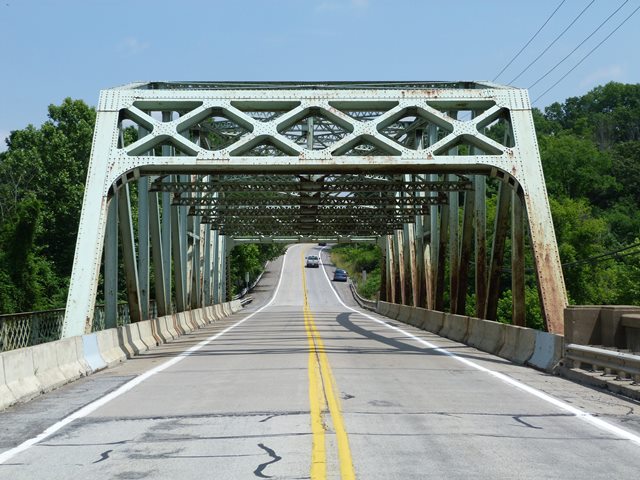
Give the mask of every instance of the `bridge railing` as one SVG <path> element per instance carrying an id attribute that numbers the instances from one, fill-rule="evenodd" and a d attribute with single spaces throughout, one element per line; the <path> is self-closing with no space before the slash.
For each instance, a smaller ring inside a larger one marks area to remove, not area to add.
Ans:
<path id="1" fill-rule="evenodd" d="M 371 310 L 375 311 L 377 308 L 377 301 L 368 299 L 361 296 L 357 291 L 357 289 L 353 282 L 349 281 L 349 286 L 353 296 L 357 303 L 362 307 Z"/>
<path id="2" fill-rule="evenodd" d="M 21 348 L 60 339 L 65 310 L 64 308 L 49 310 L 0 315 L 0 352 Z M 117 305 L 117 322 L 118 326 L 130 323 L 129 306 L 125 301 Z M 104 305 L 97 305 L 95 309 L 93 331 L 105 329 L 105 310 Z M 157 316 L 155 301 L 150 303 L 150 317 Z"/>
<path id="3" fill-rule="evenodd" d="M 569 377 L 595 384 L 640 400 L 640 307 L 636 306 L 619 305 L 593 306 L 570 306 L 565 311 L 565 366 Z"/>

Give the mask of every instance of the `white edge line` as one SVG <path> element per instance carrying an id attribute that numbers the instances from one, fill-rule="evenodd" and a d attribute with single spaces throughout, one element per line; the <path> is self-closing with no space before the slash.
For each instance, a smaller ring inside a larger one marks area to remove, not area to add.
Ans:
<path id="1" fill-rule="evenodd" d="M 47 428 L 36 436 L 27 440 L 15 447 L 0 453 L 0 465 L 6 462 L 18 454 L 25 451 L 44 440 L 75 420 L 85 417 L 104 405 L 127 392 L 154 375 L 176 364 L 194 353 L 221 336 L 242 324 L 272 304 L 278 293 L 281 285 L 286 257 L 285 252 L 280 272 L 280 276 L 275 290 L 269 302 L 243 319 L 180 353 L 174 358 L 139 375 L 108 394 L 88 404 Z"/>
<path id="2" fill-rule="evenodd" d="M 322 270 L 326 279 L 329 284 L 334 295 L 340 304 L 347 309 L 363 316 L 392 330 L 396 331 L 431 349 L 448 356 L 466 365 L 475 369 L 486 373 L 512 386 L 530 394 L 555 406 L 591 424 L 599 429 L 610 433 L 621 438 L 628 440 L 640 447 L 640 436 L 618 427 L 589 413 L 579 409 L 553 397 L 539 390 L 512 378 L 502 373 L 494 371 L 467 359 L 457 356 L 456 354 L 416 336 L 398 327 L 391 325 L 364 312 L 355 309 L 346 305 L 339 296 L 328 276 L 321 256 L 320 261 L 323 266 Z M 325 247 L 320 250 L 323 251 Z"/>

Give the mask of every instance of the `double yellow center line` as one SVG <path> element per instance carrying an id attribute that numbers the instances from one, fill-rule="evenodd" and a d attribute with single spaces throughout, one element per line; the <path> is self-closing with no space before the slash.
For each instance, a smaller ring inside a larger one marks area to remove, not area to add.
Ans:
<path id="1" fill-rule="evenodd" d="M 355 476 L 349 443 L 341 411 L 335 380 L 331 370 L 322 339 L 316 328 L 313 315 L 309 306 L 307 294 L 305 264 L 303 251 L 302 256 L 302 275 L 304 298 L 304 320 L 309 346 L 308 371 L 309 377 L 309 392 L 312 436 L 312 455 L 311 480 L 325 480 L 327 476 L 326 426 L 323 416 L 327 406 L 329 411 L 336 437 L 341 478 L 343 480 L 354 480 Z"/>

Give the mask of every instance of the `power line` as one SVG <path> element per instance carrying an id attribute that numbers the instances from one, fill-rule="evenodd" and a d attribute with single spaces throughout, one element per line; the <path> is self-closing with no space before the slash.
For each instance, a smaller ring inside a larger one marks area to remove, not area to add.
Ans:
<path id="1" fill-rule="evenodd" d="M 556 82 L 544 92 L 535 99 L 532 103 L 535 103 L 555 87 L 571 73 L 587 58 L 594 52 L 620 28 L 640 9 L 640 5 L 628 15 L 623 21 L 598 44 L 584 56 L 583 56 L 581 60 L 565 74 Z"/>
<path id="2" fill-rule="evenodd" d="M 595 2 L 595 0 L 592 0 L 575 18 L 548 46 L 530 63 L 513 79 L 508 84 L 512 84 L 530 68 L 534 64 L 564 35 L 576 22 Z"/>
<path id="3" fill-rule="evenodd" d="M 571 267 L 583 264 L 594 264 L 603 261 L 620 258 L 628 256 L 636 255 L 640 254 L 640 250 L 628 252 L 628 250 L 635 248 L 640 247 L 640 243 L 637 243 L 614 251 L 608 252 L 584 259 L 576 261 L 564 263 L 561 265 L 564 267 Z"/>
<path id="4" fill-rule="evenodd" d="M 627 4 L 629 0 L 626 0 L 611 14 L 589 35 L 581 42 L 567 55 L 542 76 L 529 86 L 528 89 L 532 88 L 545 78 L 551 73 L 560 65 L 566 60 L 587 41 L 596 33 L 623 7 Z"/>
<path id="5" fill-rule="evenodd" d="M 492 81 L 496 81 L 499 76 L 507 69 L 526 48 L 536 37 L 541 31 L 565 2 L 567 0 L 562 0 L 560 3 L 543 24 L 538 30 L 520 50 L 494 78 Z"/>
<path id="6" fill-rule="evenodd" d="M 629 256 L 640 255 L 640 249 L 633 251 L 628 251 L 640 247 L 640 242 L 613 251 L 607 252 L 583 259 L 571 262 L 561 263 L 562 268 L 578 266 L 584 264 L 593 264 L 614 259 L 620 259 Z M 510 273 L 513 271 L 507 267 L 500 270 L 506 273 Z M 535 268 L 528 268 L 524 270 L 528 273 L 535 272 Z"/>

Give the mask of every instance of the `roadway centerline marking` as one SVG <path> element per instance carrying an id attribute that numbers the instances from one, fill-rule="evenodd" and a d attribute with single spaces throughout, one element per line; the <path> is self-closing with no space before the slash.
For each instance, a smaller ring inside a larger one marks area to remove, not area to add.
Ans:
<path id="1" fill-rule="evenodd" d="M 0 453 L 0 466 L 18 454 L 25 451 L 49 437 L 77 419 L 83 418 L 92 413 L 102 406 L 124 394 L 152 376 L 178 363 L 225 334 L 239 326 L 271 305 L 278 294 L 282 281 L 286 257 L 286 253 L 283 258 L 279 279 L 275 290 L 270 300 L 265 305 L 241 320 L 184 351 L 166 362 L 151 369 L 139 375 L 108 394 L 88 404 L 61 420 L 52 425 L 36 436 L 25 441 L 15 447 Z"/>
<path id="2" fill-rule="evenodd" d="M 322 421 L 322 408 L 318 409 L 319 405 L 318 392 L 324 394 L 336 435 L 341 478 L 343 480 L 355 480 L 355 474 L 348 437 L 346 430 L 338 396 L 336 395 L 337 385 L 333 376 L 322 339 L 316 327 L 313 316 L 308 302 L 304 256 L 304 252 L 301 252 L 302 262 L 303 309 L 306 332 L 310 349 L 309 356 L 309 391 L 312 416 L 311 421 L 313 434 L 311 480 L 326 480 L 326 438 Z M 317 431 L 318 425 L 323 429 L 321 433 Z M 319 409 L 319 416 L 314 415 Z"/>
<path id="3" fill-rule="evenodd" d="M 338 302 L 346 309 L 363 316 L 377 323 L 406 336 L 427 347 L 452 358 L 470 367 L 488 374 L 520 390 L 530 394 L 567 412 L 601 430 L 630 441 L 636 445 L 640 446 L 640 436 L 616 426 L 589 413 L 566 403 L 552 396 L 502 373 L 492 370 L 467 359 L 461 357 L 443 348 L 431 343 L 400 328 L 389 324 L 368 314 L 348 306 L 341 299 L 328 277 L 320 254 L 320 263 L 325 278 Z M 324 246 L 320 252 L 324 251 Z"/>

